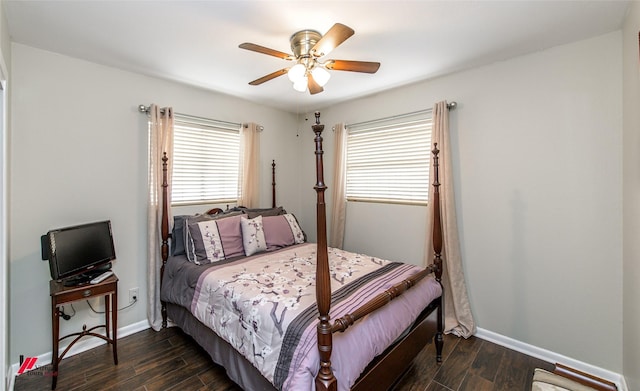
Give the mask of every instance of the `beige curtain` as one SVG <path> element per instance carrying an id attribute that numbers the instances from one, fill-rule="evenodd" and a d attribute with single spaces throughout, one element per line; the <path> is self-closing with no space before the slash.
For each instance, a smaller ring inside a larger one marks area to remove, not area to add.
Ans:
<path id="1" fill-rule="evenodd" d="M 464 278 L 456 218 L 450 145 L 449 120 L 449 114 L 446 100 L 435 104 L 433 112 L 432 144 L 437 143 L 439 151 L 439 170 L 441 214 L 443 233 L 443 271 L 442 282 L 444 287 L 445 319 L 445 332 L 466 338 L 474 334 L 476 329 L 469 302 Z M 425 256 L 427 264 L 433 263 L 434 253 L 432 241 L 433 219 L 433 211 L 429 215 L 425 248 Z M 433 164 L 431 165 L 430 172 L 431 182 L 435 176 Z M 430 189 L 429 199 L 433 200 L 433 185 Z M 432 202 L 429 207 L 433 207 Z"/>
<path id="2" fill-rule="evenodd" d="M 256 123 L 251 123 L 240 127 L 240 153 L 239 188 L 238 205 L 253 208 L 259 207 L 260 197 L 259 187 L 260 169 L 259 163 L 260 161 L 260 128 Z"/>
<path id="3" fill-rule="evenodd" d="M 148 182 L 149 188 L 148 197 L 148 258 L 147 262 L 148 274 L 148 287 L 147 291 L 148 301 L 147 314 L 150 325 L 156 331 L 161 329 L 162 320 L 160 298 L 160 269 L 162 264 L 161 251 L 161 223 L 163 195 L 162 187 L 163 169 L 162 157 L 165 152 L 169 158 L 168 165 L 169 183 L 167 203 L 170 207 L 171 195 L 171 180 L 173 157 L 173 129 L 174 122 L 173 109 L 169 107 L 162 109 L 152 103 L 149 109 L 149 165 Z M 169 221 L 171 226 L 173 222 L 169 206 Z"/>
<path id="4" fill-rule="evenodd" d="M 332 209 L 330 227 L 330 234 L 328 246 L 342 249 L 343 245 L 346 215 L 346 137 L 347 133 L 344 122 L 334 126 L 334 133 L 334 173 L 332 191 Z"/>

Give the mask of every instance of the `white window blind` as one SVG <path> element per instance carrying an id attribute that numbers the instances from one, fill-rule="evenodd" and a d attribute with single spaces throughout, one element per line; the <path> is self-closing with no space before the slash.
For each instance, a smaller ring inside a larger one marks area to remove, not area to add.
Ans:
<path id="1" fill-rule="evenodd" d="M 346 191 L 347 201 L 361 201 L 418 204 L 426 204 L 428 200 L 431 133 L 432 125 L 432 114 L 429 110 L 347 126 Z"/>
<path id="2" fill-rule="evenodd" d="M 176 114 L 174 124 L 174 153 L 172 199 L 172 205 L 189 204 L 235 202 L 238 196 L 239 149 L 239 129 L 241 125 L 178 114 Z"/>

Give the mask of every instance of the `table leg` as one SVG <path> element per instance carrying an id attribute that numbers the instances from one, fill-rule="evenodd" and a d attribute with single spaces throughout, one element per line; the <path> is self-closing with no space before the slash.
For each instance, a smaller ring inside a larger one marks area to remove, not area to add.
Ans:
<path id="1" fill-rule="evenodd" d="M 110 305 L 110 295 L 106 295 L 104 296 L 105 304 L 105 331 L 107 339 L 111 338 L 110 337 L 110 321 L 109 317 Z"/>
<path id="2" fill-rule="evenodd" d="M 114 363 L 116 365 L 118 364 L 117 351 L 117 287 L 112 295 L 112 328 L 113 326 L 112 335 L 112 344 Z"/>
<path id="3" fill-rule="evenodd" d="M 52 356 L 52 384 L 51 389 L 55 390 L 57 383 L 58 369 L 59 359 L 58 355 L 59 341 L 59 310 L 54 298 L 52 298 L 52 339 L 53 343 Z"/>

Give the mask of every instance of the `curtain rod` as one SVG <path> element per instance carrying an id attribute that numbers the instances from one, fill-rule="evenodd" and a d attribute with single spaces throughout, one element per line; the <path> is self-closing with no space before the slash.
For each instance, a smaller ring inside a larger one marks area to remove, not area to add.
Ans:
<path id="1" fill-rule="evenodd" d="M 225 121 L 218 120 L 214 120 L 207 118 L 196 116 L 179 113 L 175 113 L 175 115 L 188 119 L 206 121 L 212 121 L 220 124 L 225 125 L 232 127 L 241 127 L 248 128 L 248 124 L 244 123 L 237 123 Z M 149 114 L 150 106 L 146 106 L 141 103 L 138 107 L 138 111 L 142 113 Z M 263 132 L 264 127 L 258 124 L 258 130 Z M 164 109 L 161 109 L 161 113 L 164 114 Z"/>
<path id="2" fill-rule="evenodd" d="M 426 109 L 412 112 L 398 115 L 381 118 L 373 120 L 367 121 L 351 124 L 346 124 L 345 127 L 349 127 L 365 125 L 372 124 L 379 122 L 398 119 L 410 116 L 429 113 L 434 109 L 430 108 Z M 457 102 L 453 101 L 446 104 L 449 110 L 454 110 L 457 106 Z"/>

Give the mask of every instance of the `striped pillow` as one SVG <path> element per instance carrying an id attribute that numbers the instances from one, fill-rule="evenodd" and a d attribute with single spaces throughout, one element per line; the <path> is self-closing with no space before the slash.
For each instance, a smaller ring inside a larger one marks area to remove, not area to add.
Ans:
<path id="1" fill-rule="evenodd" d="M 205 218 L 193 219 L 188 222 L 188 236 L 185 240 L 185 252 L 189 261 L 199 265 L 207 263 L 211 263 L 223 260 L 232 257 L 244 255 L 244 250 L 242 238 L 242 232 L 240 227 L 241 215 L 234 216 L 216 219 Z"/>

